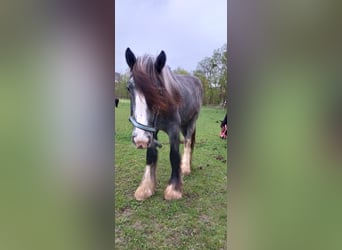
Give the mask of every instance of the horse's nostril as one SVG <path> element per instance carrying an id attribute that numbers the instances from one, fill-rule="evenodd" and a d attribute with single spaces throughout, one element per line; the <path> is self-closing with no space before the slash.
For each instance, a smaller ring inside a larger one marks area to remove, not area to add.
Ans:
<path id="1" fill-rule="evenodd" d="M 148 147 L 148 144 L 147 146 L 146 142 L 141 141 L 137 141 L 136 143 L 135 141 L 135 145 L 137 149 L 143 149 Z"/>

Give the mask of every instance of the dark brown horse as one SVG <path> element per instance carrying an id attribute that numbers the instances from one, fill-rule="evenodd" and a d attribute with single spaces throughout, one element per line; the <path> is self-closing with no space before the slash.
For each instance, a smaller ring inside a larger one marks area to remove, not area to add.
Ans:
<path id="1" fill-rule="evenodd" d="M 143 200 L 153 195 L 156 188 L 156 171 L 158 156 L 157 146 L 161 146 L 157 140 L 157 136 L 160 129 L 169 135 L 170 149 L 170 160 L 172 169 L 170 179 L 164 193 L 164 198 L 168 200 L 179 199 L 182 197 L 182 175 L 190 174 L 191 159 L 195 141 L 196 121 L 198 117 L 201 105 L 202 95 L 202 86 L 200 81 L 197 77 L 179 75 L 173 74 L 169 67 L 165 66 L 166 60 L 166 55 L 163 50 L 156 58 L 147 55 L 136 58 L 131 50 L 127 47 L 126 54 L 126 61 L 131 70 L 131 76 L 128 82 L 128 90 L 130 94 L 131 112 L 129 119 L 133 125 L 132 142 L 139 148 L 147 148 L 146 166 L 144 175 L 140 185 L 135 192 L 135 198 L 138 200 Z M 184 153 L 182 159 L 179 152 L 180 132 L 184 135 Z"/>

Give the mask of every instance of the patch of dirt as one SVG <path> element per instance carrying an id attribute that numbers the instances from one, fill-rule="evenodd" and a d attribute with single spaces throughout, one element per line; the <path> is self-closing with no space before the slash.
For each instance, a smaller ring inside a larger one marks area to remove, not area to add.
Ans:
<path id="1" fill-rule="evenodd" d="M 210 217 L 207 215 L 203 214 L 199 216 L 200 221 L 202 221 L 206 224 L 210 222 Z"/>
<path id="2" fill-rule="evenodd" d="M 184 198 L 188 199 L 189 203 L 193 202 L 193 199 L 198 199 L 200 195 L 199 194 L 194 192 L 190 192 L 190 193 L 187 192 L 183 194 Z M 191 205 L 190 203 L 189 205 Z"/>
<path id="3" fill-rule="evenodd" d="M 124 207 L 119 210 L 122 212 L 122 216 L 126 217 L 130 217 L 133 213 L 133 209 L 132 209 L 128 206 Z"/>
<path id="4" fill-rule="evenodd" d="M 156 232 L 163 230 L 165 229 L 158 223 L 154 221 L 153 223 L 153 227 Z"/>
<path id="5" fill-rule="evenodd" d="M 118 245 L 123 243 L 124 241 L 124 239 L 121 234 L 120 229 L 119 231 L 116 227 L 115 230 L 115 244 L 116 244 Z"/>
<path id="6" fill-rule="evenodd" d="M 224 163 L 226 162 L 225 158 L 221 155 L 219 155 L 214 158 L 217 160 L 219 160 Z"/>
<path id="7" fill-rule="evenodd" d="M 192 237 L 198 234 L 198 230 L 196 229 L 188 228 L 184 230 L 183 229 L 182 234 L 187 236 Z"/>
<path id="8" fill-rule="evenodd" d="M 132 226 L 134 229 L 139 230 L 143 230 L 144 228 L 144 227 L 141 222 L 142 221 L 139 221 L 135 222 Z"/>

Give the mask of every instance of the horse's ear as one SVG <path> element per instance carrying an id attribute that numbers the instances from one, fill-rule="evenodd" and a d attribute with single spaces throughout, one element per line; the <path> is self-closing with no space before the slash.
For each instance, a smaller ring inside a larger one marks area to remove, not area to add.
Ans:
<path id="1" fill-rule="evenodd" d="M 164 51 L 161 51 L 161 52 L 156 59 L 155 63 L 155 67 L 158 73 L 161 73 L 162 70 L 165 65 L 166 61 L 166 55 Z"/>
<path id="2" fill-rule="evenodd" d="M 136 61 L 136 58 L 132 51 L 131 52 L 130 48 L 127 48 L 125 53 L 126 61 L 131 70 L 132 70 L 133 67 Z"/>

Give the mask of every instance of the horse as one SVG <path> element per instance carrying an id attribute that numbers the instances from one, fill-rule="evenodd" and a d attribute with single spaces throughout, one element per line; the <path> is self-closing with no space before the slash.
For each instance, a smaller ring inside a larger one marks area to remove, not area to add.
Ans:
<path id="1" fill-rule="evenodd" d="M 119 102 L 119 98 L 115 98 L 115 106 L 117 109 Z"/>
<path id="2" fill-rule="evenodd" d="M 227 113 L 224 118 L 225 119 L 221 121 L 220 128 L 221 128 L 220 137 L 222 139 L 226 139 L 227 137 Z"/>
<path id="3" fill-rule="evenodd" d="M 196 123 L 202 103 L 202 97 L 203 93 L 201 81 L 197 77 L 174 74 L 166 64 L 166 55 L 163 49 L 157 57 L 146 55 L 137 58 L 128 47 L 125 53 L 126 61 L 130 69 L 130 77 L 127 84 L 127 88 L 130 96 L 130 115 L 129 120 L 133 126 L 131 141 L 138 148 L 147 149 L 146 156 L 146 165 L 144 174 L 141 182 L 135 192 L 134 196 L 136 200 L 141 201 L 150 197 L 155 193 L 156 187 L 156 172 L 158 156 L 158 147 L 162 146 L 158 141 L 158 133 L 160 130 L 165 132 L 169 137 L 170 151 L 171 175 L 167 186 L 164 192 L 164 198 L 167 200 L 176 200 L 182 198 L 183 187 L 183 183 L 182 179 L 183 175 L 188 175 L 191 171 L 191 166 L 192 154 L 194 150 L 196 129 Z M 184 150 L 182 158 L 179 151 L 180 137 L 180 132 L 184 137 Z"/>

